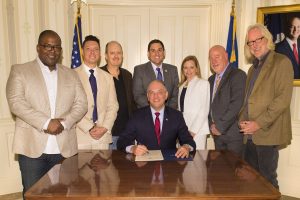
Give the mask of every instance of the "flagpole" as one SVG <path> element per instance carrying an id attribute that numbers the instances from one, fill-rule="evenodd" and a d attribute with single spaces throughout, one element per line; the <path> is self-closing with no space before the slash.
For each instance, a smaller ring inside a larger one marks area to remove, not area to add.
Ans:
<path id="1" fill-rule="evenodd" d="M 236 22 L 235 7 L 235 0 L 232 0 L 232 5 L 231 16 L 235 17 L 234 18 L 233 23 L 233 30 L 237 31 L 236 30 Z M 234 45 L 235 40 L 232 40 L 232 48 Z M 232 33 L 235 34 L 235 33 L 236 32 Z"/>
<path id="2" fill-rule="evenodd" d="M 238 48 L 236 34 L 236 24 L 235 5 L 235 0 L 232 0 L 232 8 L 230 14 L 230 18 L 228 34 L 227 41 L 226 50 L 228 54 L 228 58 L 230 63 L 232 63 L 233 66 L 238 67 Z"/>
<path id="3" fill-rule="evenodd" d="M 81 48 L 82 42 L 82 38 L 81 19 L 81 15 L 80 11 L 81 7 L 81 3 L 85 3 L 86 5 L 86 0 L 71 0 L 71 6 L 75 1 L 77 4 L 77 9 L 75 25 L 74 30 L 73 44 L 71 60 L 71 68 L 75 68 L 81 65 L 82 61 L 82 46 Z"/>

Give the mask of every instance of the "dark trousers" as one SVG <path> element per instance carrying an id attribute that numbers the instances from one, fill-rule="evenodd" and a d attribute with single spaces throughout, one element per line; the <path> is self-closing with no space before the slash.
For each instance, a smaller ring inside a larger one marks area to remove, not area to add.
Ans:
<path id="1" fill-rule="evenodd" d="M 275 187 L 279 189 L 277 178 L 277 174 L 276 170 L 277 170 L 279 154 L 278 147 L 277 145 L 256 145 L 252 142 L 251 138 L 250 140 L 248 140 L 245 148 L 244 159 L 255 169 L 264 177 Z"/>
<path id="2" fill-rule="evenodd" d="M 56 164 L 60 163 L 64 158 L 61 154 L 42 154 L 40 157 L 36 158 L 31 158 L 24 155 L 19 154 L 18 157 L 19 164 L 22 178 L 23 192 L 23 197 L 25 200 L 24 196 L 25 192 L 35 183 L 45 174 Z"/>
<path id="3" fill-rule="evenodd" d="M 238 155 L 238 156 L 242 158 L 244 149 L 244 145 L 242 139 L 240 140 L 229 140 L 223 136 L 214 136 L 215 149 L 218 150 L 228 150 L 233 152 Z"/>

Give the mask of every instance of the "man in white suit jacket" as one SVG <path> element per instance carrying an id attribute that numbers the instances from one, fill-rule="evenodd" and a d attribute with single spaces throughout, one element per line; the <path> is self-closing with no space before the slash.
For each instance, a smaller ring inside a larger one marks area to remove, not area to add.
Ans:
<path id="1" fill-rule="evenodd" d="M 75 69 L 78 74 L 87 95 L 88 103 L 88 112 L 77 125 L 78 149 L 102 149 L 104 150 L 109 148 L 109 144 L 112 143 L 112 139 L 111 130 L 117 115 L 117 113 L 119 106 L 117 100 L 113 78 L 110 74 L 98 67 L 98 64 L 100 60 L 100 42 L 98 38 L 92 35 L 88 35 L 83 42 L 83 57 L 84 63 L 79 67 Z M 91 70 L 93 70 L 93 74 L 96 80 L 97 89 L 96 94 L 96 98 L 94 99 L 92 88 L 90 81 L 92 74 Z M 96 114 L 97 118 L 93 120 L 93 114 Z"/>
<path id="2" fill-rule="evenodd" d="M 16 116 L 15 131 L 13 143 L 13 149 L 14 153 L 18 154 L 18 159 L 22 176 L 23 194 L 51 168 L 58 163 L 64 158 L 72 156 L 77 153 L 77 141 L 75 131 L 75 123 L 81 119 L 87 110 L 87 99 L 81 83 L 76 73 L 72 70 L 64 66 L 57 64 L 61 56 L 61 40 L 58 34 L 51 30 L 46 30 L 41 33 L 36 47 L 38 55 L 36 60 L 23 64 L 12 66 L 8 80 L 6 90 L 6 95 L 11 112 Z"/>

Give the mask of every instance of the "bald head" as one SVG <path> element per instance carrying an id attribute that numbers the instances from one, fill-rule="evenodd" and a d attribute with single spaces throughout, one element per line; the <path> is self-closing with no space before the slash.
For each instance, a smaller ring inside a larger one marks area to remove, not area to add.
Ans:
<path id="1" fill-rule="evenodd" d="M 226 53 L 226 49 L 222 46 L 220 45 L 214 45 L 214 46 L 210 48 L 209 52 L 213 51 L 217 51 L 221 53 Z"/>
<path id="2" fill-rule="evenodd" d="M 222 73 L 228 64 L 228 55 L 224 47 L 220 45 L 214 45 L 209 51 L 209 58 L 211 67 L 213 71 L 217 74 L 218 74 Z"/>
<path id="3" fill-rule="evenodd" d="M 159 80 L 154 80 L 150 82 L 147 89 L 147 92 L 152 89 L 155 88 L 162 88 L 167 91 L 167 90 L 163 82 Z"/>
<path id="4" fill-rule="evenodd" d="M 167 100 L 168 96 L 168 92 L 162 81 L 157 80 L 153 80 L 148 86 L 147 93 L 147 97 L 150 105 L 154 110 L 159 111 L 163 108 L 166 100 Z"/>
<path id="5" fill-rule="evenodd" d="M 105 49 L 105 53 L 107 54 L 110 47 L 113 46 L 118 46 L 118 49 L 119 47 L 122 53 L 123 53 L 122 47 L 120 43 L 117 41 L 111 41 L 107 43 Z"/>

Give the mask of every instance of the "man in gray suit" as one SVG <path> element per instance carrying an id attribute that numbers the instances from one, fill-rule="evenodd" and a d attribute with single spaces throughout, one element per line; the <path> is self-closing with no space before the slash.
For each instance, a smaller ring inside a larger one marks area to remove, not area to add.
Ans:
<path id="1" fill-rule="evenodd" d="M 178 89 L 178 85 L 179 81 L 177 67 L 172 65 L 163 63 L 163 61 L 165 58 L 165 51 L 164 44 L 159 39 L 155 39 L 150 41 L 148 45 L 148 51 L 147 55 L 148 55 L 149 62 L 134 67 L 133 84 L 133 91 L 134 99 L 136 103 L 138 108 L 140 108 L 149 105 L 147 98 L 147 88 L 150 82 L 156 79 L 163 81 L 168 91 L 169 97 L 165 105 L 172 107 L 176 109 L 177 107 Z"/>
<path id="2" fill-rule="evenodd" d="M 209 118 L 209 122 L 211 133 L 214 139 L 216 150 L 230 150 L 241 156 L 243 151 L 243 134 L 239 133 L 238 120 L 238 115 L 243 103 L 244 91 L 245 90 L 246 74 L 242 70 L 232 67 L 228 61 L 228 55 L 223 46 L 217 45 L 211 48 L 209 52 L 210 65 L 215 74 L 209 77 L 209 81 L 211 89 L 211 102 Z"/>
<path id="3" fill-rule="evenodd" d="M 6 95 L 11 112 L 16 116 L 15 131 L 13 142 L 13 152 L 17 154 L 22 177 L 23 190 L 23 194 L 51 168 L 65 158 L 73 156 L 77 153 L 77 140 L 75 130 L 75 123 L 83 117 L 87 110 L 87 98 L 79 78 L 75 71 L 57 63 L 60 59 L 62 50 L 61 45 L 61 40 L 58 34 L 51 30 L 45 30 L 40 34 L 36 48 L 38 56 L 35 60 L 22 64 L 12 66 L 6 88 Z"/>

